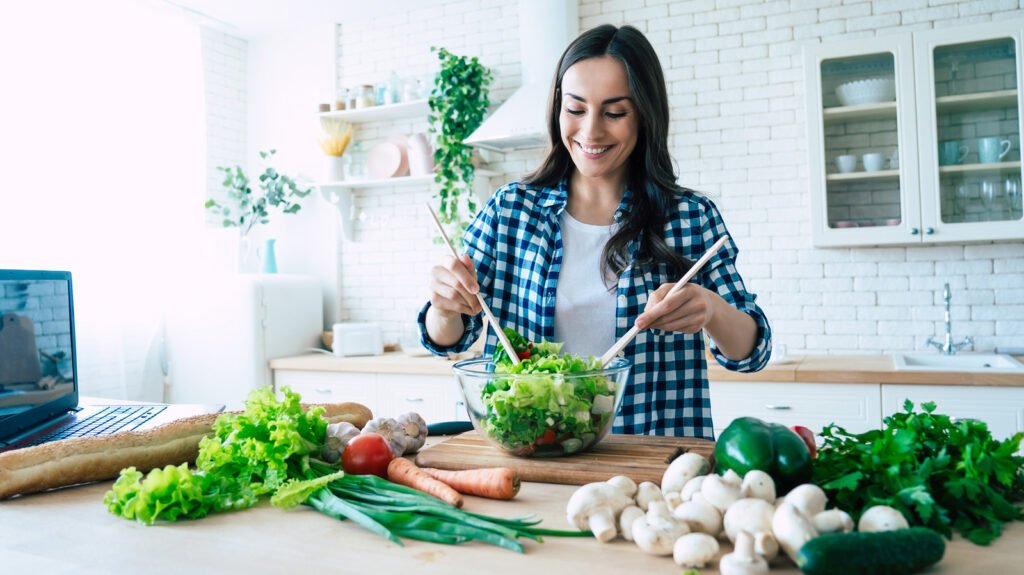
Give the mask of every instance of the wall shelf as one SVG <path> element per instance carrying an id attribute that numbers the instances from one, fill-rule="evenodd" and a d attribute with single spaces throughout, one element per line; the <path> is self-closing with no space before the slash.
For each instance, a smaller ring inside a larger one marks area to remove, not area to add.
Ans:
<path id="1" fill-rule="evenodd" d="M 427 98 L 403 103 L 377 106 L 347 110 L 343 110 L 319 113 L 318 116 L 322 118 L 330 118 L 352 123 L 356 123 L 399 120 L 409 118 L 426 118 L 430 111 Z"/>
<path id="2" fill-rule="evenodd" d="M 353 238 L 354 221 L 358 216 L 354 211 L 353 192 L 357 189 L 379 189 L 393 187 L 430 186 L 434 181 L 434 173 L 421 176 L 409 176 L 381 179 L 374 179 L 331 182 L 319 182 L 315 184 L 320 190 L 322 197 L 328 202 L 336 206 L 341 216 L 343 237 L 350 242 Z M 480 177 L 478 181 L 498 176 L 501 172 L 479 168 L 474 172 Z"/>

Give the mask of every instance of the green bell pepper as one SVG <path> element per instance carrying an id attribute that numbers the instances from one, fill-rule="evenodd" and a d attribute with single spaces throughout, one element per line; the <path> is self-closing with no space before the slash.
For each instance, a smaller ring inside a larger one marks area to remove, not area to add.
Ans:
<path id="1" fill-rule="evenodd" d="M 751 417 L 742 417 L 731 422 L 717 440 L 715 447 L 716 468 L 719 473 L 732 469 L 741 476 L 754 469 L 763 470 L 774 479 L 777 494 L 781 496 L 796 486 L 810 481 L 813 471 L 811 455 L 807 446 L 798 434 L 783 425 L 767 422 Z"/>

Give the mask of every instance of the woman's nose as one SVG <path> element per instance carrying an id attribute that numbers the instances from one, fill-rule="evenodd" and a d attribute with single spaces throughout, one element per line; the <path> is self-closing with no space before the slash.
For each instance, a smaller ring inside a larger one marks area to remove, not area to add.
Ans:
<path id="1" fill-rule="evenodd" d="M 592 141 L 601 137 L 604 132 L 604 124 L 603 120 L 599 114 L 589 114 L 585 117 L 581 128 L 581 132 L 585 139 Z"/>

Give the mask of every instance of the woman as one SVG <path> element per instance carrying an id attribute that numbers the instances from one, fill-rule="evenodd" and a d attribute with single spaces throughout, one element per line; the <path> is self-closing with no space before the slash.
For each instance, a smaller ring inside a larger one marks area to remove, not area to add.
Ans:
<path id="1" fill-rule="evenodd" d="M 474 293 L 481 292 L 503 327 L 512 327 L 531 341 L 565 341 L 564 352 L 600 356 L 635 323 L 643 329 L 623 352 L 633 363 L 632 376 L 613 429 L 617 433 L 673 435 L 713 438 L 702 329 L 713 339 L 712 353 L 723 366 L 734 371 L 758 371 L 770 356 L 770 326 L 735 269 L 736 247 L 730 239 L 683 290 L 667 295 L 673 284 L 727 230 L 714 203 L 678 185 L 668 147 L 669 102 L 661 66 L 651 45 L 635 27 L 603 25 L 583 33 L 566 50 L 559 62 L 549 109 L 550 150 L 539 169 L 522 181 L 499 188 L 463 236 L 466 254 L 432 270 L 431 299 L 419 314 L 423 344 L 436 354 L 465 351 L 480 334 L 482 316 Z M 493 352 L 496 336 L 488 334 L 486 352 Z"/>

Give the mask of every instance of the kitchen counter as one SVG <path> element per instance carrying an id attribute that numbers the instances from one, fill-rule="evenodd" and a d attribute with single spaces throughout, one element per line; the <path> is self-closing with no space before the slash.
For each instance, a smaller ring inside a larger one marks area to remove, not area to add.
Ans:
<path id="1" fill-rule="evenodd" d="M 1024 387 L 1024 373 L 953 372 L 894 370 L 892 356 L 884 355 L 810 355 L 806 356 L 791 356 L 786 363 L 770 364 L 760 372 L 747 374 L 728 371 L 713 361 L 709 366 L 709 380 L 721 381 L 912 384 Z M 429 375 L 451 375 L 454 361 L 437 357 L 412 357 L 400 352 L 391 352 L 378 356 L 341 358 L 323 354 L 311 354 L 270 360 L 270 368 L 276 370 L 319 371 Z"/>
<path id="2" fill-rule="evenodd" d="M 201 520 L 148 527 L 109 515 L 101 501 L 111 482 L 105 482 L 0 502 L 0 554 L 4 573 L 86 574 L 99 573 L 332 573 L 405 573 L 414 567 L 415 573 L 456 575 L 546 573 L 585 573 L 589 575 L 641 573 L 675 575 L 681 570 L 669 558 L 646 555 L 633 544 L 622 540 L 603 545 L 590 538 L 546 538 L 545 543 L 526 542 L 524 555 L 477 543 L 448 546 L 408 540 L 402 548 L 348 522 L 334 521 L 306 507 L 284 512 L 267 504 L 243 512 L 214 515 Z M 979 547 L 959 538 L 947 544 L 946 557 L 930 574 L 1005 573 L 1018 572 L 1024 538 L 1024 523 L 1009 524 L 1004 534 L 990 547 Z M 548 528 L 567 528 L 563 509 L 574 487 L 527 482 L 514 502 L 506 502 L 467 497 L 466 510 L 502 516 L 536 514 Z M 800 572 L 787 560 L 778 560 L 771 574 L 794 574 Z M 709 567 L 702 574 L 718 573 Z"/>

